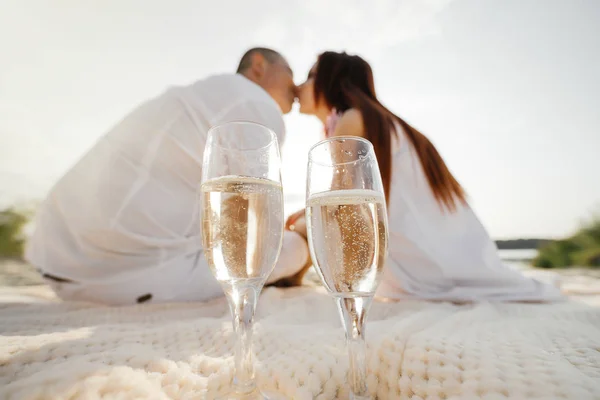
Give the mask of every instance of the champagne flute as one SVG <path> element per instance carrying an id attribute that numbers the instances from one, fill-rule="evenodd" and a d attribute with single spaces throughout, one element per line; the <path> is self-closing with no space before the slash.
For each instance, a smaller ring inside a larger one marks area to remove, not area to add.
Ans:
<path id="1" fill-rule="evenodd" d="M 280 157 L 277 139 L 273 132 L 260 124 L 248 122 L 232 122 L 212 128 L 209 132 L 204 154 L 201 189 L 202 215 L 202 233 L 204 252 L 212 272 L 221 285 L 229 303 L 236 338 L 233 386 L 231 392 L 225 395 L 225 399 L 268 399 L 256 386 L 252 347 L 253 320 L 259 294 L 274 266 L 281 249 L 283 233 L 283 197 L 280 172 Z"/>
<path id="2" fill-rule="evenodd" d="M 366 382 L 366 361 L 365 322 L 370 305 L 379 283 L 387 251 L 388 238 L 386 204 L 380 173 L 372 144 L 367 140 L 356 137 L 335 137 L 317 143 L 309 152 L 306 213 L 310 253 L 318 273 L 327 291 L 335 298 L 346 333 L 346 341 L 350 362 L 349 378 L 351 386 L 351 399 L 370 399 Z"/>

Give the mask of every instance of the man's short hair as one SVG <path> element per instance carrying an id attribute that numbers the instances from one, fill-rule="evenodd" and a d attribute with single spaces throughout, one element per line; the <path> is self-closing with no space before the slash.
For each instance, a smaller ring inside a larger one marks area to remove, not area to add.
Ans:
<path id="1" fill-rule="evenodd" d="M 239 65 L 237 69 L 237 73 L 242 73 L 247 70 L 251 66 L 252 62 L 252 58 L 254 54 L 261 54 L 270 64 L 283 58 L 283 56 L 278 52 L 268 48 L 257 47 L 249 50 L 243 55 L 240 61 Z"/>

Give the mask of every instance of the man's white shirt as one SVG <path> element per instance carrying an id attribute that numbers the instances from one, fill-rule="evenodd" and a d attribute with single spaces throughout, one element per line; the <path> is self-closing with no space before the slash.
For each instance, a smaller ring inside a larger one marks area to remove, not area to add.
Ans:
<path id="1" fill-rule="evenodd" d="M 279 105 L 261 88 L 240 74 L 213 76 L 184 87 L 172 87 L 161 95 L 139 106 L 99 140 L 96 144 L 52 189 L 36 218 L 36 226 L 26 252 L 27 260 L 47 273 L 81 282 L 109 283 L 130 278 L 144 269 L 159 267 L 178 257 L 196 254 L 201 250 L 198 189 L 201 180 L 203 154 L 208 131 L 212 127 L 229 121 L 252 121 L 266 126 L 276 133 L 279 143 L 283 144 L 285 129 Z"/>

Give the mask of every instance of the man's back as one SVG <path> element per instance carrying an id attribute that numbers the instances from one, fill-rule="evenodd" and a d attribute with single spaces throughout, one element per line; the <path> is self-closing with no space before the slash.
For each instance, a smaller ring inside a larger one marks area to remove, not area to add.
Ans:
<path id="1" fill-rule="evenodd" d="M 281 143 L 285 131 L 279 107 L 264 90 L 241 75 L 222 75 L 205 79 L 185 87 L 175 87 L 138 107 L 102 138 L 59 182 L 52 190 L 42 208 L 36 222 L 36 230 L 29 244 L 27 256 L 30 262 L 46 272 L 81 282 L 121 280 L 143 268 L 158 266 L 182 255 L 198 253 L 201 248 L 200 231 L 196 193 L 200 182 L 202 158 L 207 133 L 210 127 L 232 120 L 248 120 L 264 124 L 276 132 Z"/>

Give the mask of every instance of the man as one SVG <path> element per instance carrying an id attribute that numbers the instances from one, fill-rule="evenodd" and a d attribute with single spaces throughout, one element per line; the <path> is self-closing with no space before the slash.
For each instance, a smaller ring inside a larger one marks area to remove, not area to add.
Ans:
<path id="1" fill-rule="evenodd" d="M 28 245 L 26 255 L 29 261 L 38 268 L 57 294 L 64 299 L 91 301 L 114 304 L 173 301 L 197 301 L 212 298 L 222 293 L 218 283 L 213 277 L 202 254 L 197 191 L 201 178 L 203 153 L 208 130 L 212 127 L 230 121 L 240 120 L 261 123 L 274 131 L 282 144 L 285 130 L 282 114 L 291 110 L 295 95 L 292 71 L 284 58 L 277 52 L 264 48 L 255 48 L 248 51 L 241 59 L 237 73 L 210 77 L 187 86 L 170 88 L 163 94 L 143 104 L 128 115 L 102 138 L 55 186 L 42 206 L 36 221 L 36 229 Z M 298 273 L 309 259 L 305 241 L 295 233 L 285 232 L 283 250 L 275 270 L 267 283 Z"/>

